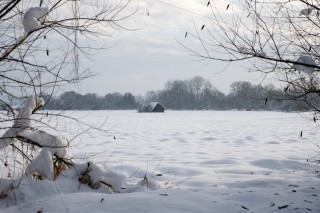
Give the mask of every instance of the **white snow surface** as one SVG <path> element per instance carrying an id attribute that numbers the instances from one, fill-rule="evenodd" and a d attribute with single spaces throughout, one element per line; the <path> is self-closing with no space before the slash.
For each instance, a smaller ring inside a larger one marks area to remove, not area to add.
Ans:
<path id="1" fill-rule="evenodd" d="M 274 112 L 254 112 L 182 111 L 167 111 L 161 114 L 141 113 L 134 111 L 93 111 L 91 112 L 68 112 L 70 116 L 80 117 L 85 121 L 93 123 L 102 123 L 107 118 L 104 128 L 109 129 L 109 133 L 96 132 L 90 135 L 84 135 L 73 145 L 72 152 L 77 160 L 97 162 L 107 167 L 94 167 L 96 179 L 106 176 L 119 176 L 119 188 L 123 187 L 123 179 L 126 175 L 128 185 L 123 194 L 107 194 L 101 189 L 93 190 L 77 181 L 77 170 L 83 170 L 86 164 L 76 164 L 75 169 L 66 171 L 55 181 L 44 180 L 40 181 L 32 181 L 26 177 L 22 179 L 19 188 L 14 195 L 17 201 L 17 206 L 0 199 L 0 213 L 23 213 L 48 212 L 52 213 L 113 212 L 123 213 L 128 212 L 222 212 L 226 213 L 243 212 L 320 212 L 320 177 L 314 172 L 318 168 L 311 161 L 318 150 L 314 144 L 318 139 L 317 132 L 309 130 L 317 125 L 311 120 L 305 119 L 302 114 Z M 61 122 L 60 132 L 71 138 L 78 132 L 77 125 Z M 3 184 L 6 180 L 1 180 L 0 189 Z M 144 186 L 153 186 L 152 190 Z M 302 130 L 303 136 L 299 137 Z"/>

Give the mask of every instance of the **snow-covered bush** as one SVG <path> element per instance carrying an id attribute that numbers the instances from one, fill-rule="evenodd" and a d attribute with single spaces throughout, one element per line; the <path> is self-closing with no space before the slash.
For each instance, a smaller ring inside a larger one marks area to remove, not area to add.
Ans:
<path id="1" fill-rule="evenodd" d="M 13 171 L 9 171 L 17 175 L 4 177 L 2 173 L 0 185 L 0 199 L 7 198 L 10 202 L 15 203 L 14 197 L 15 190 L 19 188 L 20 181 L 27 179 L 30 181 L 58 181 L 62 179 L 69 179 L 74 183 L 86 185 L 93 190 L 101 190 L 107 193 L 118 193 L 125 192 L 128 186 L 126 177 L 110 170 L 105 166 L 96 164 L 92 161 L 84 162 L 75 162 L 72 157 L 68 154 L 69 145 L 67 141 L 61 137 L 46 132 L 33 127 L 32 117 L 36 110 L 43 105 L 43 99 L 31 95 L 20 109 L 11 128 L 8 129 L 0 138 L 0 149 L 6 156 L 1 156 L 1 160 L 8 166 L 15 161 L 19 162 L 19 166 L 10 168 L 13 170 L 19 170 L 19 172 Z M 145 177 L 137 183 L 137 186 L 144 187 L 151 190 L 160 189 L 159 185 L 149 178 Z M 10 152 L 10 146 L 15 148 Z M 23 149 L 17 147 L 28 147 Z M 18 151 L 20 155 L 16 155 Z M 8 160 L 12 161 L 9 164 Z"/>
<path id="2" fill-rule="evenodd" d="M 105 49 L 105 38 L 109 38 L 115 31 L 128 28 L 123 26 L 122 22 L 137 14 L 138 6 L 130 7 L 136 2 L 123 0 L 115 1 L 62 1 L 58 0 L 48 1 L 0 1 L 0 65 L 1 69 L 0 96 L 0 114 L 0 162 L 0 198 L 18 199 L 18 197 L 23 198 L 25 192 L 20 192 L 16 189 L 27 180 L 32 183 L 37 180 L 37 185 L 49 184 L 58 180 L 67 171 L 76 171 L 75 179 L 77 183 L 84 183 L 95 190 L 105 184 L 115 192 L 121 192 L 124 177 L 113 174 L 110 170 L 105 171 L 100 169 L 92 162 L 83 162 L 75 164 L 74 160 L 69 154 L 69 142 L 59 135 L 59 131 L 54 131 L 50 122 L 43 122 L 42 119 L 47 116 L 51 119 L 50 115 L 35 116 L 34 114 L 40 107 L 49 103 L 52 96 L 66 85 L 77 83 L 93 75 L 86 66 L 80 66 L 80 58 L 85 59 L 88 55 L 92 56 L 92 50 Z M 28 97 L 17 113 L 15 107 Z M 96 48 L 89 40 L 101 41 Z"/>

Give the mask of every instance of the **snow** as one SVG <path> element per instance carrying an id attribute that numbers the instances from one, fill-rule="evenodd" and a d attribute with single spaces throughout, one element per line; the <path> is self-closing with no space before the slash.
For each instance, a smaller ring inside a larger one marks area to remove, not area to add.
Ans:
<path id="1" fill-rule="evenodd" d="M 310 15 L 313 9 L 314 8 L 305 8 L 307 9 L 302 9 L 300 12 L 301 14 L 307 17 Z"/>
<path id="2" fill-rule="evenodd" d="M 29 164 L 26 170 L 27 175 L 31 176 L 33 173 L 37 173 L 47 179 L 52 180 L 54 179 L 54 173 L 53 164 L 52 155 L 49 149 L 45 148 L 43 149 L 42 149 L 38 156 L 33 160 L 31 164 Z"/>
<path id="3" fill-rule="evenodd" d="M 24 130 L 17 133 L 18 136 L 21 136 L 35 142 L 43 147 L 40 152 L 38 156 L 29 164 L 27 168 L 26 172 L 30 177 L 33 173 L 37 173 L 46 178 L 50 180 L 54 180 L 54 175 L 53 162 L 52 158 L 54 155 L 60 158 L 67 158 L 67 143 L 58 136 L 54 136 L 42 131 L 32 130 Z"/>
<path id="4" fill-rule="evenodd" d="M 307 55 L 302 55 L 298 58 L 297 62 L 306 64 L 307 65 L 317 66 L 317 65 L 314 60 L 314 59 Z M 307 66 L 295 64 L 294 65 L 293 67 L 298 70 L 298 71 L 303 72 L 310 75 L 316 70 L 314 69 L 316 68 Z"/>
<path id="5" fill-rule="evenodd" d="M 44 103 L 43 99 L 34 96 L 30 96 L 26 101 L 19 111 L 18 115 L 14 118 L 13 126 L 6 131 L 0 139 L 0 149 L 4 149 L 10 144 L 16 142 L 15 138 L 19 136 L 32 141 L 33 145 L 37 145 L 42 147 L 40 152 L 26 168 L 26 174 L 31 177 L 36 172 L 40 177 L 52 180 L 54 179 L 53 156 L 60 158 L 66 158 L 67 150 L 67 143 L 58 136 L 51 135 L 43 131 L 40 131 L 34 128 L 31 121 L 33 120 L 32 115 L 33 113 L 38 107 L 43 105 Z"/>
<path id="6" fill-rule="evenodd" d="M 258 55 L 262 57 L 266 57 L 267 56 L 266 53 L 267 52 L 265 52 L 262 50 L 258 52 Z"/>
<path id="7" fill-rule="evenodd" d="M 0 141 L 0 150 L 4 149 L 6 147 L 12 143 L 14 142 L 14 137 L 16 136 L 16 132 L 15 128 L 10 128 L 1 136 Z"/>
<path id="8" fill-rule="evenodd" d="M 149 103 L 152 109 L 153 110 L 156 106 L 158 103 L 159 102 L 151 102 Z"/>
<path id="9" fill-rule="evenodd" d="M 320 176 L 314 173 L 316 168 L 312 160 L 318 150 L 314 143 L 319 139 L 315 131 L 307 131 L 317 126 L 312 120 L 303 119 L 304 114 L 273 112 L 258 112 L 170 111 L 160 114 L 138 113 L 134 111 L 93 111 L 91 112 L 67 112 L 72 116 L 83 118 L 85 122 L 98 123 L 108 119 L 104 127 L 109 130 L 108 133 L 95 132 L 89 135 L 83 135 L 80 140 L 71 145 L 76 163 L 70 170 L 66 170 L 54 181 L 45 180 L 35 181 L 25 176 L 19 181 L 20 187 L 9 195 L 12 199 L 0 199 L 0 212 L 7 213 L 62 212 L 74 213 L 85 212 L 191 212 L 224 212 L 228 213 L 241 212 L 320 212 Z M 104 188 L 93 190 L 87 185 L 78 183 L 79 174 L 89 168 L 93 181 L 102 180 L 111 182 L 120 193 L 114 194 Z M 71 138 L 78 132 L 77 125 L 58 125 L 58 131 Z M 7 180 L 3 179 L 0 183 L 1 188 Z M 299 137 L 302 130 L 304 137 Z"/>
<path id="10" fill-rule="evenodd" d="M 29 8 L 27 12 L 24 14 L 23 19 L 23 24 L 25 32 L 28 33 L 33 31 L 39 28 L 44 20 L 45 17 L 49 11 L 49 9 L 44 7 L 31 7 L 33 8 Z"/>
<path id="11" fill-rule="evenodd" d="M 247 48 L 243 47 L 237 47 L 239 53 L 245 54 L 249 54 L 250 52 L 245 49 Z"/>
<path id="12" fill-rule="evenodd" d="M 14 118 L 14 123 L 12 127 L 8 129 L 7 130 L 0 138 L 0 150 L 6 147 L 12 143 L 14 142 L 14 137 L 15 137 L 20 133 L 25 130 L 30 128 L 32 119 L 30 117 L 34 109 L 35 109 L 39 106 L 42 106 L 44 102 L 43 103 L 43 99 L 34 96 L 30 96 L 19 111 L 18 115 Z"/>
<path id="13" fill-rule="evenodd" d="M 64 140 L 59 136 L 52 135 L 47 133 L 43 131 L 34 130 L 30 130 L 26 129 L 28 130 L 19 131 L 18 135 L 33 141 L 42 146 L 44 146 L 44 150 L 49 150 L 47 151 L 51 153 L 51 155 L 56 155 L 61 158 L 65 157 L 66 153 L 67 143 L 68 142 Z"/>

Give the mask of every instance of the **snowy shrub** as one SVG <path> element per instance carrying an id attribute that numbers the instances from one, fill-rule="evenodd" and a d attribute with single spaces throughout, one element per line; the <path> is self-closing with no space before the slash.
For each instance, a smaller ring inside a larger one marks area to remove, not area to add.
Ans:
<path id="1" fill-rule="evenodd" d="M 69 142 L 61 137 L 59 132 L 48 122 L 43 122 L 44 116 L 34 114 L 40 107 L 49 103 L 52 96 L 66 85 L 79 82 L 93 75 L 86 66 L 80 66 L 80 58 L 86 58 L 91 54 L 92 47 L 89 41 L 79 45 L 80 40 L 99 40 L 104 41 L 120 29 L 126 29 L 121 22 L 137 14 L 137 8 L 129 6 L 131 1 L 56 1 L 40 1 L 1 1 L 0 18 L 0 29 L 1 39 L 0 43 L 1 91 L 0 106 L 3 111 L 0 112 L 1 125 L 0 146 L 0 158 L 2 165 L 0 172 L 0 198 L 6 198 L 18 201 L 31 192 L 19 192 L 20 184 L 28 184 L 36 187 L 39 191 L 48 189 L 45 185 L 53 185 L 64 173 L 75 169 L 74 159 L 69 154 Z M 82 182 L 94 189 L 100 188 L 104 183 L 119 193 L 122 186 L 123 178 L 100 169 L 92 162 L 84 162 L 83 169 L 79 170 L 75 179 L 78 184 Z M 17 113 L 15 109 L 28 94 L 35 94 L 29 97 Z M 107 175 L 121 179 L 120 183 L 115 181 Z M 79 127 L 79 131 L 87 132 L 90 127 L 84 130 Z M 58 187 L 51 187 L 48 191 L 52 192 Z M 93 49 L 104 49 L 103 45 Z M 45 101 L 41 98 L 35 96 L 44 96 Z M 45 20 L 50 16 L 50 21 Z M 73 136 L 79 136 L 80 133 Z"/>
<path id="2" fill-rule="evenodd" d="M 113 193 L 118 193 L 123 192 L 126 186 L 127 186 L 126 181 L 126 177 L 108 170 L 101 165 L 94 164 L 94 163 L 90 161 L 86 163 L 77 163 L 70 169 L 73 174 L 73 176 L 78 178 L 79 182 L 82 184 L 88 185 L 89 187 L 93 189 L 97 189 L 102 187 L 106 188 L 108 192 Z"/>
<path id="3" fill-rule="evenodd" d="M 12 199 L 11 194 L 15 194 L 15 190 L 19 188 L 20 181 L 26 179 L 30 181 L 54 181 L 69 178 L 72 182 L 87 186 L 94 190 L 98 189 L 108 193 L 118 193 L 125 192 L 128 185 L 126 181 L 127 179 L 124 175 L 118 174 L 106 168 L 105 166 L 96 164 L 92 161 L 84 162 L 75 162 L 68 154 L 68 149 L 69 145 L 67 140 L 59 136 L 53 135 L 32 126 L 32 114 L 44 104 L 42 99 L 31 95 L 20 110 L 12 126 L 4 133 L 0 139 L 0 151 L 7 151 L 6 156 L 1 159 L 4 163 L 9 156 L 10 161 L 19 162 L 19 167 L 10 168 L 21 172 L 12 172 L 16 175 L 11 176 L 9 171 L 7 177 L 12 177 L 1 182 L 0 187 L 0 198 Z M 145 177 L 137 185 L 153 190 L 160 188 L 158 184 Z M 18 150 L 20 156 L 15 153 L 9 154 L 8 150 L 9 146 L 15 147 L 14 152 Z M 18 149 L 19 145 L 23 148 Z"/>
<path id="4" fill-rule="evenodd" d="M 151 178 L 149 176 L 145 176 L 143 179 L 138 182 L 138 185 L 142 186 L 151 190 L 157 190 L 161 188 L 159 184 L 156 182 L 151 180 Z"/>

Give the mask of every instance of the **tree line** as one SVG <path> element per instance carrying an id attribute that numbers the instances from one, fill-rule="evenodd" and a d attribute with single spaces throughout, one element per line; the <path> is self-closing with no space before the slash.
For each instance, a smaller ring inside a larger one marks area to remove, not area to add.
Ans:
<path id="1" fill-rule="evenodd" d="M 104 96 L 99 96 L 93 93 L 88 93 L 84 95 L 79 94 L 73 91 L 66 92 L 57 97 L 43 96 L 48 100 L 45 108 L 52 110 L 115 110 L 138 109 L 142 104 L 150 102 L 161 102 L 167 109 L 178 110 L 245 110 L 249 111 L 260 110 L 285 111 L 300 111 L 308 108 L 302 103 L 296 102 L 292 103 L 291 101 L 284 98 L 284 91 L 271 84 L 265 86 L 259 85 L 255 85 L 246 81 L 238 81 L 231 84 L 231 88 L 229 94 L 224 94 L 213 86 L 210 81 L 199 76 L 192 78 L 193 79 L 168 81 L 165 85 L 163 90 L 153 91 L 148 91 L 143 97 L 139 96 L 135 96 L 129 92 L 123 94 L 119 93 L 109 93 Z"/>

